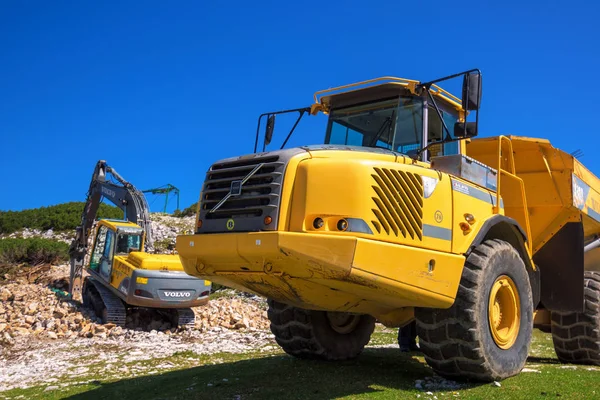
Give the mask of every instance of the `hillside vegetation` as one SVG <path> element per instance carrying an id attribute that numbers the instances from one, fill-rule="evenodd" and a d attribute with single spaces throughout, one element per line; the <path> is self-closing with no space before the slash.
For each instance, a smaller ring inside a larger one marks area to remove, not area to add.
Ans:
<path id="1" fill-rule="evenodd" d="M 24 228 L 44 230 L 52 229 L 56 231 L 71 230 L 75 229 L 81 222 L 81 216 L 85 203 L 83 202 L 70 202 L 51 206 L 19 211 L 0 211 L 0 234 L 9 234 Z M 123 219 L 123 212 L 116 207 L 101 202 L 98 212 L 97 218 L 108 218 Z"/>
<path id="2" fill-rule="evenodd" d="M 39 238 L 29 238 L 25 239 L 19 238 L 6 238 L 0 240 L 0 264 L 18 264 L 25 263 L 33 265 L 41 263 L 48 263 L 65 262 L 69 260 L 68 251 L 69 246 L 66 243 L 58 242 L 54 240 Z"/>
<path id="3" fill-rule="evenodd" d="M 181 211 L 180 210 L 176 210 L 173 214 L 174 217 L 176 217 L 195 216 L 197 212 L 197 208 L 198 202 L 194 203 L 188 207 Z"/>

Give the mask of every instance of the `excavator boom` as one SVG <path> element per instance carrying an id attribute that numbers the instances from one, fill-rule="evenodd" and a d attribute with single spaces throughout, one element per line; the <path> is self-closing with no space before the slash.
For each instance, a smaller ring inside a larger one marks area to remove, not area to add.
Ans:
<path id="1" fill-rule="evenodd" d="M 76 235 L 70 246 L 70 260 L 71 268 L 69 293 L 80 293 L 83 266 L 88 247 L 90 235 L 102 198 L 107 199 L 124 212 L 124 219 L 137 224 L 145 231 L 145 250 L 153 249 L 153 240 L 148 205 L 142 192 L 137 189 L 129 182 L 124 179 L 111 167 L 103 160 L 99 160 L 96 165 L 91 180 L 87 195 L 86 203 L 81 216 L 81 224 L 76 229 Z M 107 180 L 109 173 L 117 183 Z"/>

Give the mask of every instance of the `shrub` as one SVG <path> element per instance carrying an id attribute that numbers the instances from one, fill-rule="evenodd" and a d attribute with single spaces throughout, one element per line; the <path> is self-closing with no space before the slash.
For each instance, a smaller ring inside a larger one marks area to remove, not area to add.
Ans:
<path id="1" fill-rule="evenodd" d="M 197 207 L 198 203 L 196 202 L 191 205 L 183 210 L 183 211 L 177 210 L 176 209 L 172 216 L 179 217 L 192 216 L 196 215 L 197 211 Z"/>
<path id="2" fill-rule="evenodd" d="M 85 203 L 83 202 L 70 202 L 52 206 L 18 211 L 0 211 L 0 234 L 9 234 L 24 228 L 44 230 L 52 229 L 56 231 L 73 230 L 81 223 L 81 216 Z M 102 218 L 123 219 L 123 212 L 118 208 L 101 202 L 98 211 L 97 218 Z"/>
<path id="3" fill-rule="evenodd" d="M 17 238 L 0 239 L 0 263 L 13 264 L 18 264 L 25 263 L 29 264 L 50 263 L 65 262 L 69 260 L 68 250 L 69 246 L 65 243 L 47 239 L 37 238 L 29 238 L 25 239 Z"/>

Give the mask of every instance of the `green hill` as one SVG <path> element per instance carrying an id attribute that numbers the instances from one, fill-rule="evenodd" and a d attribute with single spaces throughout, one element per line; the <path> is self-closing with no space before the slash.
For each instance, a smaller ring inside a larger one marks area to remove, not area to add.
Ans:
<path id="1" fill-rule="evenodd" d="M 51 206 L 19 211 L 0 211 L 0 234 L 9 234 L 24 228 L 44 230 L 52 229 L 58 231 L 73 230 L 81 223 L 81 216 L 85 203 L 83 202 L 70 202 Z M 123 212 L 116 207 L 101 202 L 98 212 L 97 218 L 112 218 L 119 219 L 123 218 Z"/>

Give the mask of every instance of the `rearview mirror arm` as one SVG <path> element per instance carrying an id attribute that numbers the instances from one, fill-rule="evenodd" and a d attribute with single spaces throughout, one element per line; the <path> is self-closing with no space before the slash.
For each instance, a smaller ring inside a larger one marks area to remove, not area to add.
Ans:
<path id="1" fill-rule="evenodd" d="M 452 139 L 452 137 L 449 131 L 437 104 L 430 91 L 430 86 L 426 86 L 425 88 L 429 97 L 433 104 L 442 124 L 444 129 L 446 132 L 446 139 L 443 140 L 448 140 Z"/>
<path id="2" fill-rule="evenodd" d="M 288 139 L 291 134 L 295 128 L 301 118 L 305 112 L 310 112 L 310 107 L 306 107 L 302 108 L 285 110 L 274 112 L 269 112 L 261 114 L 258 118 L 254 150 L 254 154 L 257 152 L 259 136 L 260 134 L 260 129 L 261 119 L 265 116 L 288 113 L 293 112 L 300 112 L 301 114 L 297 121 L 292 130 L 288 135 Z M 263 144 L 263 152 L 265 147 Z M 286 141 L 287 143 L 287 138 Z"/>
<path id="3" fill-rule="evenodd" d="M 310 114 L 310 108 L 306 108 L 297 110 L 300 114 L 295 123 L 288 134 L 280 149 L 283 149 L 284 147 L 287 143 L 295 129 L 298 124 L 302 118 L 305 112 L 309 112 Z"/>

